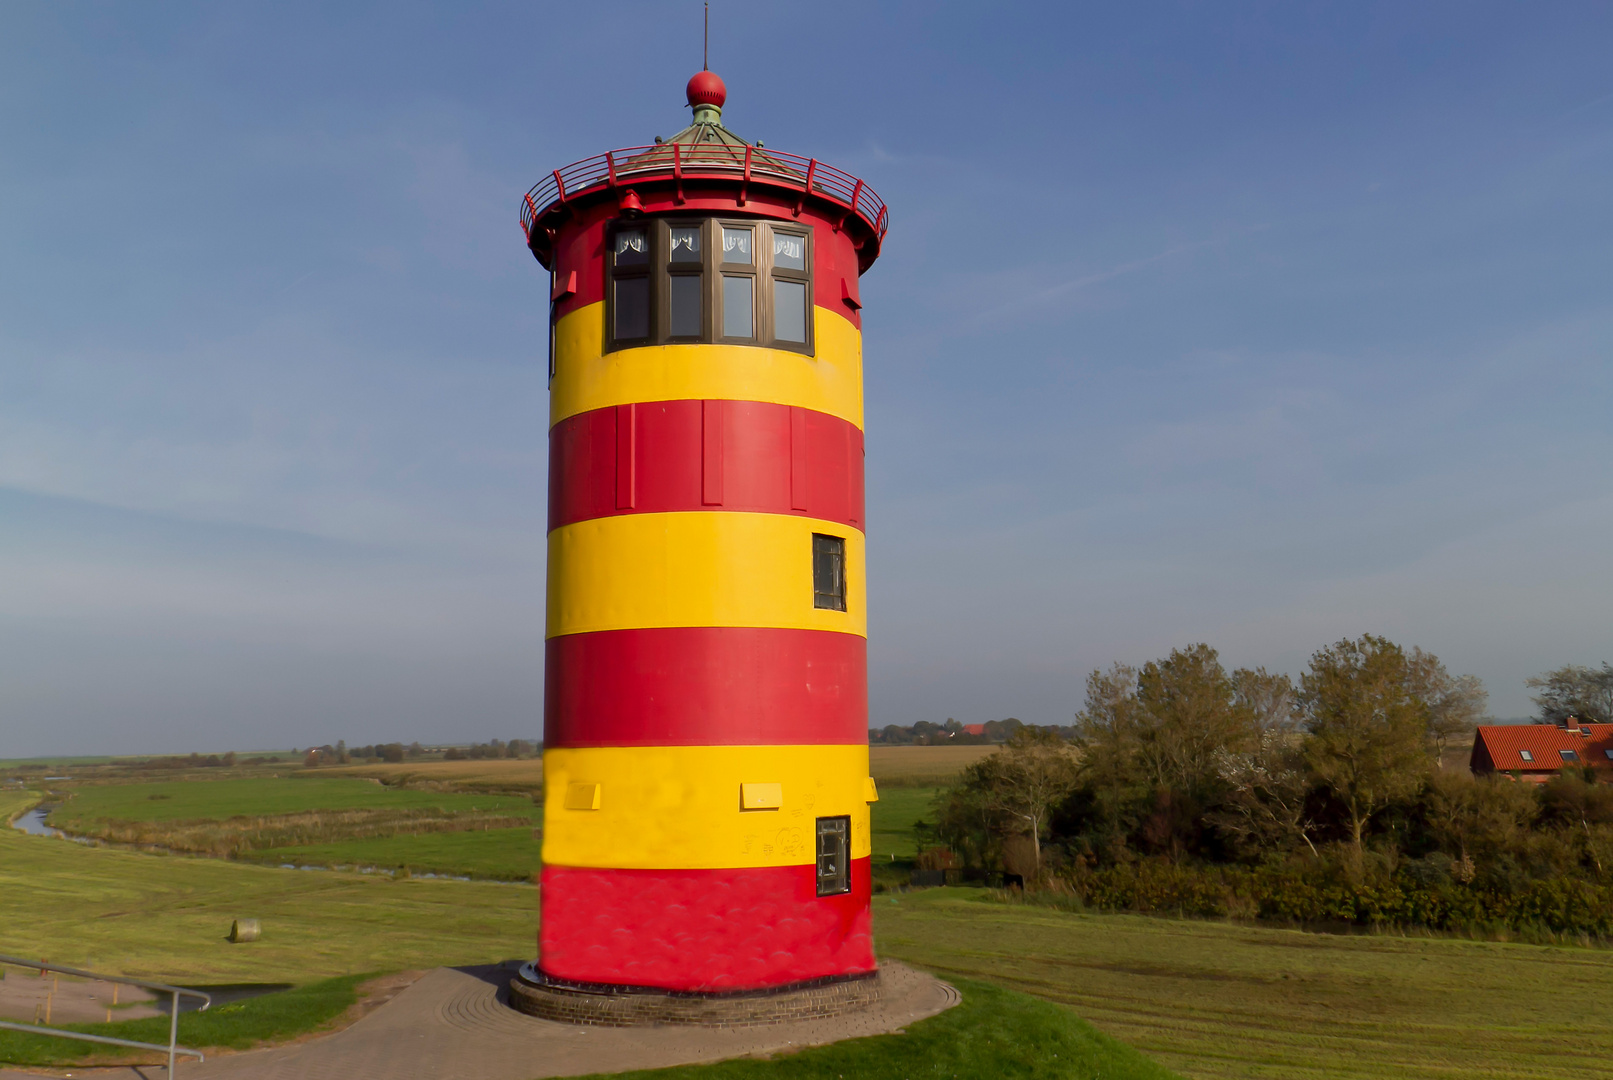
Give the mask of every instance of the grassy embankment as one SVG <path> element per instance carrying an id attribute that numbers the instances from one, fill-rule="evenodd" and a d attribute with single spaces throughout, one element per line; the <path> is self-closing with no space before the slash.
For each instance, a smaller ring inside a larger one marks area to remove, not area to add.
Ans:
<path id="1" fill-rule="evenodd" d="M 938 1016 L 912 1025 L 904 1033 L 858 1039 L 828 1046 L 810 1048 L 771 1060 L 739 1059 L 715 1064 L 613 1074 L 613 1080 L 846 1080 L 910 1080 L 929 1077 L 1000 1078 L 1007 1080 L 1170 1080 L 1178 1076 L 1056 1005 L 986 983 L 959 979 L 963 1003 Z M 602 1080 L 604 1073 L 587 1080 Z"/>

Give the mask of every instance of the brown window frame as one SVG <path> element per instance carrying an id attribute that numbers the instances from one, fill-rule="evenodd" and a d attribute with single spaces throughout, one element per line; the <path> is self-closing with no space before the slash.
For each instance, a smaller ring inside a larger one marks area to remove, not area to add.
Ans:
<path id="1" fill-rule="evenodd" d="M 657 343 L 657 307 L 656 298 L 656 276 L 654 272 L 659 252 L 657 242 L 659 231 L 649 219 L 630 219 L 617 222 L 607 233 L 606 260 L 606 333 L 607 351 L 646 346 Z M 635 280 L 643 278 L 647 284 L 647 325 L 648 333 L 646 337 L 621 339 L 616 336 L 617 324 L 617 284 L 624 280 Z M 645 232 L 647 255 L 644 265 L 617 266 L 616 237 L 622 233 L 641 229 Z"/>
<path id="2" fill-rule="evenodd" d="M 810 226 L 776 223 L 767 218 L 679 215 L 617 219 L 606 232 L 605 351 L 670 344 L 717 344 L 746 345 L 815 355 L 815 303 L 813 291 L 813 231 Z M 671 336 L 671 278 L 694 275 L 696 262 L 671 262 L 671 229 L 692 226 L 700 228 L 702 251 L 697 270 L 701 279 L 701 334 Z M 616 334 L 616 282 L 636 278 L 649 278 L 649 335 L 645 338 L 617 339 Z M 749 278 L 752 292 L 752 335 L 729 337 L 722 335 L 724 275 Z M 777 341 L 774 281 L 800 282 L 804 291 L 804 342 Z M 648 257 L 645 265 L 616 266 L 616 236 L 623 231 L 645 229 Z M 722 257 L 722 229 L 745 228 L 752 232 L 752 256 L 750 264 L 727 263 Z M 803 240 L 805 270 L 776 267 L 773 256 L 775 234 Z"/>
<path id="3" fill-rule="evenodd" d="M 847 546 L 845 537 L 830 534 L 812 533 L 812 570 L 814 609 L 845 612 L 849 610 L 849 576 L 847 572 Z M 837 580 L 834 584 L 838 586 L 837 591 L 823 591 L 819 586 L 819 541 L 832 542 L 832 552 L 837 564 Z"/>

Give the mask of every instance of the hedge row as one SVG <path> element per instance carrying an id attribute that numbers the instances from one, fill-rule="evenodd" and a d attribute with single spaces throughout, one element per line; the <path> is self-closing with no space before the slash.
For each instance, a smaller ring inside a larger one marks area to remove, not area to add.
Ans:
<path id="1" fill-rule="evenodd" d="M 1453 881 L 1429 884 L 1401 873 L 1379 881 L 1351 882 L 1323 872 L 1310 873 L 1289 869 L 1250 869 L 1141 862 L 1077 874 L 1068 880 L 1069 887 L 1087 905 L 1110 910 L 1169 913 L 1213 917 L 1244 917 L 1304 924 L 1327 923 L 1421 926 L 1437 930 L 1458 929 L 1486 924 L 1513 927 L 1544 927 L 1554 932 L 1613 935 L 1613 888 L 1578 879 L 1560 877 L 1529 882 L 1510 894 L 1476 888 Z"/>

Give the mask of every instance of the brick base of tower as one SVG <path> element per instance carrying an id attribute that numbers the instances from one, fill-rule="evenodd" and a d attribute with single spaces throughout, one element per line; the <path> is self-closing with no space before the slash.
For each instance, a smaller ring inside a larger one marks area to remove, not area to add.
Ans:
<path id="1" fill-rule="evenodd" d="M 510 1004 L 519 1011 L 547 1020 L 611 1027 L 669 1025 L 723 1027 L 757 1026 L 823 1019 L 867 1010 L 879 1002 L 883 983 L 877 970 L 855 976 L 838 976 L 757 990 L 720 992 L 678 992 L 649 987 L 570 983 L 548 977 L 529 964 L 510 984 Z"/>

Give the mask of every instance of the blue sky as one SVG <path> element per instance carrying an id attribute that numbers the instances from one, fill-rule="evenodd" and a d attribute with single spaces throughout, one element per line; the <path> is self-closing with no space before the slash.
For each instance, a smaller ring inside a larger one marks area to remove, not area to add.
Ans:
<path id="1" fill-rule="evenodd" d="M 1205 639 L 1231 664 L 1300 672 L 1312 650 L 1341 637 L 1380 632 L 1485 678 L 1498 716 L 1527 713 L 1526 676 L 1560 664 L 1613 659 L 1613 434 L 1613 66 L 1613 9 L 1591 4 L 744 5 L 714 4 L 711 66 L 727 79 L 732 129 L 861 174 L 893 207 L 886 254 L 865 279 L 873 723 L 1018 718 L 1067 723 L 1088 670 Z M 10 3 L 0 12 L 0 754 L 167 752 L 350 741 L 533 737 L 541 730 L 546 278 L 521 245 L 518 198 L 549 168 L 683 126 L 682 84 L 700 65 L 699 4 L 494 5 Z"/>

